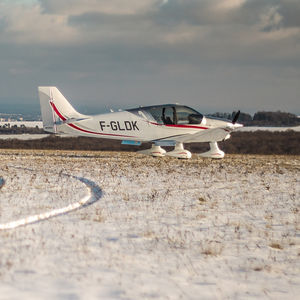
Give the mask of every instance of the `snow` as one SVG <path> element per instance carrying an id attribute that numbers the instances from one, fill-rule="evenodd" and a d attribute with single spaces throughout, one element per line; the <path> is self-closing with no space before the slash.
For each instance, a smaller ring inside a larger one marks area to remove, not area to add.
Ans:
<path id="1" fill-rule="evenodd" d="M 299 230 L 300 156 L 256 156 L 228 155 L 222 160 L 203 159 L 197 156 L 187 161 L 166 157 L 157 159 L 132 153 L 0 150 L 0 226 L 32 216 L 54 211 L 87 200 L 90 205 L 79 205 L 79 209 L 67 211 L 63 214 L 13 229 L 0 230 L 0 299 L 26 298 L 31 299 L 222 299 L 230 298 L 247 299 L 267 298 L 278 299 L 296 299 L 300 293 L 300 237 Z"/>
<path id="2" fill-rule="evenodd" d="M 291 130 L 293 131 L 300 132 L 300 126 L 286 127 L 270 127 L 252 126 L 244 126 L 246 127 L 238 128 L 237 131 L 247 132 L 262 131 L 273 131 L 271 132 L 281 131 L 279 132 Z"/>
<path id="3" fill-rule="evenodd" d="M 11 139 L 24 140 L 29 140 L 40 139 L 45 138 L 49 136 L 49 134 L 0 134 L 0 139 L 5 140 Z"/>

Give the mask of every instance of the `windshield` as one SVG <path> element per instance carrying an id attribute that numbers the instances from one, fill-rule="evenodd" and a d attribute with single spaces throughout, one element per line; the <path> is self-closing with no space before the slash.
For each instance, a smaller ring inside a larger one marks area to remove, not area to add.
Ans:
<path id="1" fill-rule="evenodd" d="M 194 124 L 200 124 L 204 116 L 192 108 L 186 106 L 167 104 L 169 105 L 160 105 L 154 106 L 144 107 L 136 109 L 127 110 L 134 113 L 138 113 L 139 111 L 143 111 L 147 117 L 151 116 L 157 124 L 174 125 L 179 124 L 177 125 Z"/>
<path id="2" fill-rule="evenodd" d="M 176 106 L 177 124 L 200 124 L 203 118 L 203 115 L 199 113 L 195 110 L 186 106 Z"/>

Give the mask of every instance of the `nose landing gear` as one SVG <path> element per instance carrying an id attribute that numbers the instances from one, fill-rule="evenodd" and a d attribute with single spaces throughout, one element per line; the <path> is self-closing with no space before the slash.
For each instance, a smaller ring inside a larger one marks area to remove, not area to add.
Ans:
<path id="1" fill-rule="evenodd" d="M 206 152 L 199 154 L 199 156 L 203 157 L 214 158 L 219 159 L 224 157 L 225 153 L 219 149 L 217 142 L 211 142 L 209 143 L 210 147 L 210 150 Z"/>

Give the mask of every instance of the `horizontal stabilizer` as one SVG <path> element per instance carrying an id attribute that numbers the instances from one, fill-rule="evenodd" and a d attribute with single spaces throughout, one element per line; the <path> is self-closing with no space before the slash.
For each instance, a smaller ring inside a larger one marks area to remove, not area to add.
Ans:
<path id="1" fill-rule="evenodd" d="M 79 122 L 85 120 L 92 119 L 89 117 L 85 118 L 78 118 L 80 119 L 72 118 L 68 119 L 63 122 L 63 123 L 68 124 L 74 123 L 75 122 Z"/>

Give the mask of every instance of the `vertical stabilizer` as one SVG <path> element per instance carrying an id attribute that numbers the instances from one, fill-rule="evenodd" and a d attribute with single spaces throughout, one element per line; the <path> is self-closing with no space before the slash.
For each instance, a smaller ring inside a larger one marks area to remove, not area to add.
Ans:
<path id="1" fill-rule="evenodd" d="M 38 87 L 43 125 L 44 130 L 49 132 L 56 133 L 57 131 L 57 125 L 69 119 L 75 118 L 76 119 L 81 118 L 85 116 L 77 112 L 66 99 L 56 87 Z"/>

